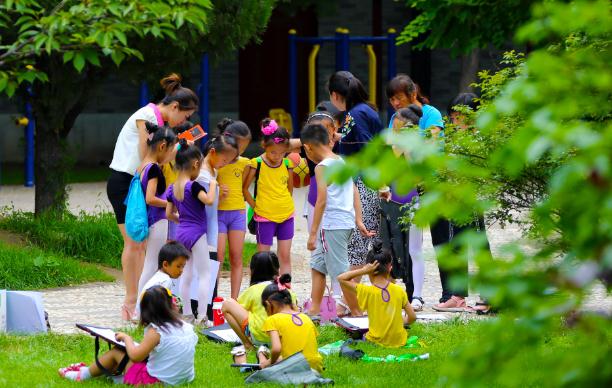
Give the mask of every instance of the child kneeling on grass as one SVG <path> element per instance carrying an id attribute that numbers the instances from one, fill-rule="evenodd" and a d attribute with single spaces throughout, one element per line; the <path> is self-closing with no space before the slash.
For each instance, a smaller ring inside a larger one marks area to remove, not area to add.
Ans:
<path id="1" fill-rule="evenodd" d="M 345 294 L 356 295 L 360 310 L 367 311 L 368 315 L 369 330 L 366 335 L 366 340 L 387 347 L 400 347 L 405 345 L 407 340 L 407 332 L 404 328 L 404 324 L 410 324 L 416 320 L 416 316 L 408 300 L 406 292 L 389 278 L 392 264 L 392 256 L 389 250 L 383 248 L 381 239 L 376 239 L 371 250 L 368 252 L 366 260 L 367 264 L 362 268 L 344 273 L 337 277 Z M 359 284 L 354 283 L 351 279 L 368 274 L 371 285 Z M 406 314 L 404 318 L 402 315 L 402 309 Z"/>
<path id="2" fill-rule="evenodd" d="M 194 363 L 195 348 L 198 338 L 191 325 L 182 321 L 173 307 L 171 294 L 169 290 L 161 286 L 155 286 L 145 291 L 140 304 L 141 312 L 140 325 L 146 328 L 142 342 L 137 345 L 129 335 L 120 332 L 116 333 L 116 340 L 125 342 L 125 351 L 116 347 L 99 357 L 99 362 L 107 371 L 114 372 L 126 354 L 129 358 L 124 379 L 124 384 L 135 385 L 143 385 L 161 383 L 175 385 L 193 381 L 195 376 Z M 94 363 L 88 366 L 82 363 L 58 370 L 59 375 L 69 380 L 80 381 L 102 375 L 103 371 Z"/>
<path id="3" fill-rule="evenodd" d="M 279 259 L 274 252 L 265 251 L 256 253 L 252 256 L 250 264 L 250 287 L 239 296 L 238 300 L 230 299 L 223 302 L 222 310 L 227 321 L 239 337 L 244 345 L 235 348 L 232 352 L 236 363 L 246 362 L 246 350 L 252 349 L 256 346 L 270 345 L 270 338 L 263 328 L 264 322 L 268 316 L 262 301 L 262 295 L 265 289 L 279 278 Z M 295 295 L 291 293 L 292 303 L 297 304 Z"/>
<path id="4" fill-rule="evenodd" d="M 268 316 L 263 325 L 263 329 L 269 336 L 271 340 L 271 354 L 269 359 L 265 359 L 260 362 L 260 367 L 265 368 L 274 364 L 281 360 L 301 351 L 311 368 L 319 372 L 323 371 L 322 358 L 318 351 L 317 337 L 318 333 L 314 324 L 306 314 L 297 311 L 288 288 L 292 277 L 285 273 L 274 283 L 267 286 L 262 293 L 261 302 L 264 306 Z"/>

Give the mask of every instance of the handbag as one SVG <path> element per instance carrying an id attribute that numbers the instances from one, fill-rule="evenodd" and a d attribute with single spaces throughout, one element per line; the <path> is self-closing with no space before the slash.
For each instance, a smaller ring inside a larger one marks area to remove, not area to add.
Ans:
<path id="1" fill-rule="evenodd" d="M 320 310 L 319 314 L 321 319 L 321 323 L 332 321 L 338 318 L 337 310 L 336 305 L 336 301 L 333 297 L 331 292 L 328 286 L 326 284 L 327 294 L 328 295 L 324 295 L 321 303 Z M 304 302 L 303 309 L 305 311 L 309 311 L 312 304 L 312 300 L 310 299 Z"/>

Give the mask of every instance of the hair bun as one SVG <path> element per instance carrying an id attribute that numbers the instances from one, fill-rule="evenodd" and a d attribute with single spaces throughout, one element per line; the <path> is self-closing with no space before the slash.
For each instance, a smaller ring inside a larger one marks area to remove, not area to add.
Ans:
<path id="1" fill-rule="evenodd" d="M 145 121 L 145 127 L 148 133 L 150 134 L 154 133 L 160 129 L 160 127 L 153 123 L 148 121 Z"/>
<path id="2" fill-rule="evenodd" d="M 290 274 L 286 273 L 281 275 L 280 276 L 278 279 L 279 283 L 283 285 L 290 283 L 292 279 Z"/>
<path id="3" fill-rule="evenodd" d="M 417 116 L 420 118 L 423 116 L 422 110 L 418 105 L 414 104 L 410 104 L 407 108 Z"/>
<path id="4" fill-rule="evenodd" d="M 180 88 L 181 86 L 182 77 L 176 73 L 172 73 L 167 76 L 162 79 L 161 78 L 160 84 L 165 91 L 166 95 L 167 95 Z"/>
<path id="5" fill-rule="evenodd" d="M 221 134 L 223 134 L 227 127 L 235 121 L 230 118 L 224 118 L 219 122 L 217 124 L 217 128 Z"/>

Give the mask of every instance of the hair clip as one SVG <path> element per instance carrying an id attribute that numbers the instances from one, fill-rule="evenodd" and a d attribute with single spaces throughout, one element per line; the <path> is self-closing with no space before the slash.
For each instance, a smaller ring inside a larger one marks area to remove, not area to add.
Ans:
<path id="1" fill-rule="evenodd" d="M 273 140 L 275 144 L 283 143 L 285 140 L 284 138 L 276 137 L 274 138 L 273 139 Z"/>
<path id="2" fill-rule="evenodd" d="M 168 288 L 164 287 L 165 290 L 170 297 L 173 297 L 172 293 Z"/>
<path id="3" fill-rule="evenodd" d="M 278 129 L 278 125 L 275 120 L 271 120 L 266 126 L 261 128 L 262 133 L 265 135 L 272 135 Z"/>
<path id="4" fill-rule="evenodd" d="M 149 133 L 147 137 L 149 141 L 152 141 L 154 136 L 154 133 L 156 132 L 153 132 Z"/>
<path id="5" fill-rule="evenodd" d="M 177 145 L 176 151 L 177 149 L 177 153 L 181 148 L 181 144 L 179 142 Z"/>

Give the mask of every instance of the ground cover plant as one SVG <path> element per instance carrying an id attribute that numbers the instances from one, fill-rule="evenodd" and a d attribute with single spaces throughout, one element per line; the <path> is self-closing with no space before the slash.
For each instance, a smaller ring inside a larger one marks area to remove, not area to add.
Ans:
<path id="1" fill-rule="evenodd" d="M 0 241 L 0 289 L 29 290 L 68 286 L 97 281 L 112 281 L 113 278 L 94 265 L 78 261 L 60 254 L 55 254 L 33 247 L 23 247 L 10 245 Z"/>
<path id="2" fill-rule="evenodd" d="M 430 386 L 440 383 L 450 385 L 454 383 L 441 377 L 440 370 L 447 364 L 456 362 L 457 350 L 471 343 L 480 343 L 483 347 L 491 344 L 483 343 L 481 333 L 492 323 L 474 321 L 466 324 L 459 321 L 440 324 L 414 324 L 409 335 L 417 335 L 427 346 L 417 349 L 382 349 L 369 344 L 358 346 L 370 356 L 381 356 L 411 352 L 415 354 L 430 353 L 430 359 L 421 361 L 383 364 L 349 360 L 333 355 L 324 357 L 325 377 L 332 378 L 338 387 L 359 386 Z M 0 357 L 3 361 L 3 366 L 0 370 L 0 385 L 17 386 L 74 387 L 75 383 L 64 381 L 57 375 L 56 369 L 77 361 L 91 362 L 93 355 L 93 339 L 85 335 L 67 335 L 50 334 L 34 336 L 12 336 L 0 335 Z M 546 375 L 537 365 L 542 356 L 551 352 L 567 352 L 574 360 L 584 356 L 585 347 L 591 341 L 582 334 L 557 326 L 550 334 L 537 341 L 532 348 L 525 349 L 512 363 L 522 371 L 512 376 L 500 375 L 493 380 L 482 383 L 504 387 L 521 385 L 550 386 L 556 382 L 544 380 Z M 239 373 L 235 368 L 231 368 L 230 345 L 214 343 L 201 336 L 196 349 L 196 380 L 189 387 L 229 387 L 242 386 L 245 375 Z M 334 327 L 324 326 L 320 328 L 319 345 L 348 338 L 343 331 Z M 81 383 L 83 387 L 113 386 L 111 382 L 100 379 Z M 608 326 L 605 333 L 609 342 L 612 338 L 612 331 Z M 142 331 L 137 329 L 136 336 Z"/>

